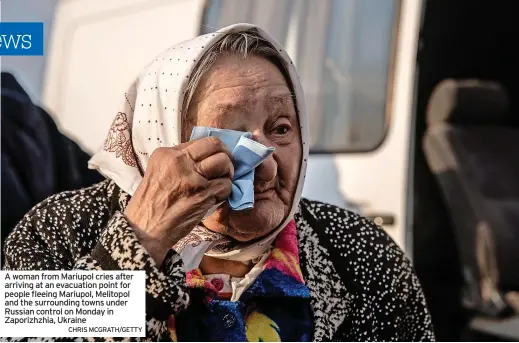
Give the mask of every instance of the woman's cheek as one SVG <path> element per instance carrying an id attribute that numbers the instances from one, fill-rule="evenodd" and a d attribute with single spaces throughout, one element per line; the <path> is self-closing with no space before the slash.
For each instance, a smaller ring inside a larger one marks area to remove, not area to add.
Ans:
<path id="1" fill-rule="evenodd" d="M 282 136 L 275 136 L 271 139 L 274 144 L 275 142 L 275 145 L 281 148 L 287 147 L 291 145 L 293 145 L 292 144 L 294 140 L 294 134 L 292 133 L 287 134 Z"/>
<path id="2" fill-rule="evenodd" d="M 291 147 L 284 147 L 279 154 L 279 159 L 278 164 L 280 167 L 280 175 L 287 188 L 292 192 L 295 187 L 294 185 L 297 184 L 297 180 L 300 164 L 300 154 L 295 148 Z"/>

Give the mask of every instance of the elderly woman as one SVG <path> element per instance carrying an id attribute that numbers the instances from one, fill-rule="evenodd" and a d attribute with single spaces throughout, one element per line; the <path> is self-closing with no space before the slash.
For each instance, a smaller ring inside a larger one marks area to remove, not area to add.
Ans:
<path id="1" fill-rule="evenodd" d="M 6 269 L 18 270 L 144 270 L 147 274 L 146 293 L 147 340 L 200 341 L 429 341 L 434 339 L 431 322 L 420 285 L 407 258 L 383 230 L 361 216 L 327 204 L 301 199 L 308 153 L 308 131 L 303 92 L 294 66 L 286 52 L 263 29 L 247 24 L 237 24 L 171 47 L 148 65 L 124 96 L 122 106 L 110 130 L 103 150 L 92 158 L 90 165 L 106 176 L 107 180 L 90 188 L 59 194 L 48 199 L 31 210 L 8 239 L 5 250 Z M 238 173 L 248 163 L 249 169 Z"/>

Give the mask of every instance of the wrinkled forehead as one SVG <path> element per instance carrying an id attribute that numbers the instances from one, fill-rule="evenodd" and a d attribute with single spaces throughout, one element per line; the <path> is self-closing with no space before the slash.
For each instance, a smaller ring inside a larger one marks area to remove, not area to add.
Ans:
<path id="1" fill-rule="evenodd" d="M 223 115 L 231 113 L 247 113 L 255 109 L 259 108 L 273 114 L 279 111 L 286 112 L 296 112 L 296 106 L 291 91 L 290 93 L 287 87 L 286 91 L 272 93 L 266 92 L 239 91 L 222 93 L 223 92 L 216 92 L 199 99 L 195 99 L 191 105 L 193 109 L 205 109 L 206 111 L 215 115 Z"/>
<path id="2" fill-rule="evenodd" d="M 255 108 L 259 106 L 268 111 L 273 111 L 281 107 L 295 107 L 293 86 L 285 69 L 276 65 L 267 57 L 255 55 L 245 58 L 238 56 L 220 55 L 211 67 L 201 67 L 206 70 L 197 85 L 190 103 L 190 109 L 197 108 L 202 102 L 205 108 L 209 105 L 219 112 L 227 112 L 235 110 Z"/>

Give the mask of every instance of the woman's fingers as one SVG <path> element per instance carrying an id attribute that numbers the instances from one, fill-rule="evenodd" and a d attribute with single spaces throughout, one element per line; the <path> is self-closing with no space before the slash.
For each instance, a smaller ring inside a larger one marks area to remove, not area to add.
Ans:
<path id="1" fill-rule="evenodd" d="M 231 152 L 227 148 L 223 142 L 217 137 L 208 137 L 191 142 L 188 146 L 187 144 L 182 150 L 190 156 L 193 161 L 198 162 L 202 161 L 210 156 L 218 153 L 222 153 L 226 154 L 230 158 L 232 158 Z"/>
<path id="2" fill-rule="evenodd" d="M 216 198 L 216 203 L 226 200 L 229 196 L 231 192 L 232 188 L 232 180 L 226 177 L 222 178 L 217 178 L 209 180 L 209 184 L 207 188 L 207 194 Z"/>
<path id="3" fill-rule="evenodd" d="M 234 174 L 234 168 L 231 160 L 228 155 L 222 152 L 212 155 L 196 164 L 195 165 L 195 169 L 198 173 L 204 177 L 209 180 L 222 177 L 227 177 L 232 179 Z"/>
<path id="4" fill-rule="evenodd" d="M 146 241 L 145 245 L 149 250 L 157 263 L 161 264 L 165 254 L 163 246 L 171 247 L 187 234 L 202 220 L 208 209 L 229 197 L 232 189 L 232 179 L 234 172 L 231 154 L 226 147 L 218 138 L 210 137 L 191 142 L 187 142 L 174 147 L 156 149 L 150 159 L 143 180 L 127 206 L 125 213 L 131 223 L 142 231 L 139 238 Z"/>

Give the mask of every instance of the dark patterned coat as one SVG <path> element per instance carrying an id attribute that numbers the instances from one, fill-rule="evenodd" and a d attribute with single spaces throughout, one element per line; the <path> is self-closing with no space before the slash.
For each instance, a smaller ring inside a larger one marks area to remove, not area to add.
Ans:
<path id="1" fill-rule="evenodd" d="M 369 220 L 337 207 L 303 199 L 295 216 L 297 226 L 301 267 L 306 282 L 311 292 L 314 321 L 314 341 L 434 341 L 431 320 L 421 287 L 409 261 L 388 235 Z M 139 340 L 155 341 L 168 340 L 167 320 L 169 315 L 185 309 L 191 300 L 185 282 L 185 274 L 179 255 L 172 251 L 160 270 L 139 242 L 122 212 L 130 198 L 112 182 L 105 181 L 87 189 L 66 192 L 50 197 L 30 211 L 7 239 L 5 247 L 6 270 L 145 270 L 147 274 L 146 287 L 146 299 L 147 337 Z"/>

